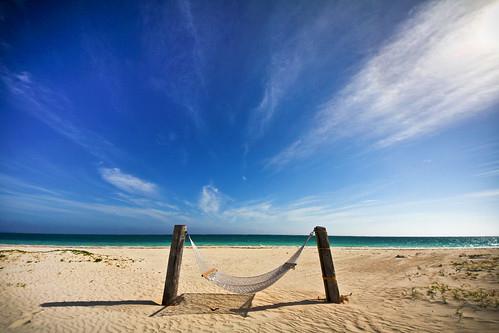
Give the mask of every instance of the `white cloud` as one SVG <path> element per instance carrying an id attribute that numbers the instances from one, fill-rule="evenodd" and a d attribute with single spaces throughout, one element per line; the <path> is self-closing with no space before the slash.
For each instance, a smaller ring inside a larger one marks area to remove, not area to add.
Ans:
<path id="1" fill-rule="evenodd" d="M 405 22 L 379 52 L 366 62 L 341 91 L 332 95 L 319 109 L 311 129 L 267 162 L 269 166 L 279 167 L 295 159 L 307 156 L 322 146 L 342 138 L 360 137 L 373 143 L 374 147 L 385 147 L 436 132 L 453 123 L 489 109 L 499 102 L 499 2 L 481 1 L 452 1 L 430 2 L 418 9 L 412 17 Z"/>
<path id="2" fill-rule="evenodd" d="M 154 184 L 141 179 L 132 175 L 127 174 L 123 173 L 120 169 L 116 168 L 100 168 L 99 170 L 103 179 L 109 183 L 122 190 L 130 193 L 151 194 L 155 193 L 158 187 Z"/>
<path id="3" fill-rule="evenodd" d="M 200 198 L 198 204 L 198 206 L 203 212 L 213 214 L 218 213 L 221 207 L 223 200 L 223 196 L 219 190 L 215 187 L 210 185 L 206 185 L 202 187 Z"/>

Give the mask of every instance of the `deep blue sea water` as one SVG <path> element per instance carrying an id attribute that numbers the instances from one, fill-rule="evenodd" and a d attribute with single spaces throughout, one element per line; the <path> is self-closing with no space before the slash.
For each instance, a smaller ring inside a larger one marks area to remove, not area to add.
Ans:
<path id="1" fill-rule="evenodd" d="M 61 246 L 136 246 L 140 247 L 169 246 L 172 235 L 87 235 L 41 234 L 0 233 L 0 244 L 52 245 Z M 335 247 L 378 247 L 411 248 L 466 247 L 499 247 L 499 237 L 369 237 L 347 236 L 330 236 L 330 244 Z M 191 235 L 196 245 L 207 246 L 297 246 L 302 244 L 307 236 L 273 235 Z M 308 246 L 315 246 L 315 240 L 311 239 Z"/>

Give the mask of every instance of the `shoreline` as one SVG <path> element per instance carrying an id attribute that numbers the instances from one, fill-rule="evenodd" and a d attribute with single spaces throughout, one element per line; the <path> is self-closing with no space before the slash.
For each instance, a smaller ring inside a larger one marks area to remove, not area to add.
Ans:
<path id="1" fill-rule="evenodd" d="M 144 246 L 122 245 L 65 245 L 15 244 L 4 244 L 0 243 L 0 248 L 16 247 L 27 248 L 62 248 L 66 249 L 77 248 L 90 249 L 88 248 L 103 249 L 160 249 L 169 250 L 171 245 L 159 246 Z M 426 250 L 494 250 L 499 249 L 499 246 L 493 247 L 413 247 L 377 247 L 337 246 L 331 246 L 331 249 L 344 250 Z M 196 247 L 203 249 L 266 249 L 294 249 L 300 247 L 297 245 L 269 245 L 257 246 L 250 245 L 246 246 L 232 245 L 199 245 Z M 304 248 L 316 248 L 316 245 L 308 245 Z M 184 248 L 192 248 L 192 245 L 184 245 Z"/>

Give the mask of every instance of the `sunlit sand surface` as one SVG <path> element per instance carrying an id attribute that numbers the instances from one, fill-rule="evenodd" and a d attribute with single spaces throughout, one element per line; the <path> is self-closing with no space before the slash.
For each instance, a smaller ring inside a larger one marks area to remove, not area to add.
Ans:
<path id="1" fill-rule="evenodd" d="M 348 302 L 340 305 L 323 303 L 324 293 L 316 248 L 306 248 L 297 267 L 271 287 L 254 295 L 232 296 L 200 277 L 191 248 L 185 248 L 178 294 L 184 296 L 175 308 L 165 308 L 160 305 L 168 256 L 168 248 L 87 248 L 76 251 L 55 251 L 57 247 L 1 247 L 0 264 L 0 332 L 240 332 L 308 332 L 331 331 L 426 332 L 497 332 L 499 328 L 499 295 L 497 290 L 499 279 L 499 249 L 433 249 L 417 250 L 385 249 L 332 249 L 341 293 L 348 296 Z M 227 272 L 236 275 L 254 275 L 270 270 L 283 262 L 296 248 L 219 248 L 204 248 L 203 252 Z M 4 251 L 16 248 L 22 251 Z"/>

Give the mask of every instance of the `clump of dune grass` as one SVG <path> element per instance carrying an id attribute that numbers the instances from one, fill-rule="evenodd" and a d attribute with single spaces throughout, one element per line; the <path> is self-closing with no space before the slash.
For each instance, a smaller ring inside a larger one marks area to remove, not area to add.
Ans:
<path id="1" fill-rule="evenodd" d="M 70 253 L 75 255 L 90 256 L 94 256 L 95 254 L 91 252 L 83 250 L 75 249 L 55 249 L 57 250 L 52 250 L 48 252 L 53 252 Z"/>
<path id="2" fill-rule="evenodd" d="M 0 250 L 0 260 L 6 259 L 8 258 L 10 254 L 22 254 L 27 253 L 27 251 L 15 249 L 8 249 L 4 250 Z"/>
<path id="3" fill-rule="evenodd" d="M 410 292 L 405 292 L 405 295 L 413 299 L 428 299 L 432 301 L 438 301 L 444 304 L 451 302 L 456 302 L 462 306 L 468 305 L 475 306 L 482 308 L 499 308 L 499 292 L 495 289 L 473 288 L 463 285 L 460 287 L 452 287 L 444 283 L 434 282 L 427 287 L 413 287 Z"/>
<path id="4" fill-rule="evenodd" d="M 499 269 L 499 257 L 490 257 L 489 255 L 479 254 L 475 254 L 471 255 L 460 255 L 461 258 L 465 257 L 465 260 L 451 262 L 457 272 L 471 273 L 484 272 L 491 272 L 495 270 Z M 467 275 L 473 275 L 472 273 Z"/>
<path id="5" fill-rule="evenodd" d="M 22 254 L 27 253 L 27 252 L 23 250 L 13 249 L 7 249 L 5 250 L 0 250 L 0 261 L 8 260 L 11 256 L 11 255 Z M 18 257 L 16 256 L 12 257 L 14 258 L 14 259 Z"/>

